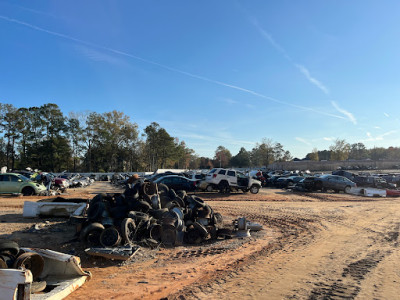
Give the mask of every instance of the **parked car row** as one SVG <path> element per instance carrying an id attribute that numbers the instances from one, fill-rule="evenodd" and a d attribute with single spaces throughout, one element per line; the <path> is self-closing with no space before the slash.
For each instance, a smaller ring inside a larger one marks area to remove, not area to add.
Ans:
<path id="1" fill-rule="evenodd" d="M 337 192 L 342 191 L 346 193 L 350 192 L 351 188 L 356 187 L 368 187 L 382 189 L 396 189 L 396 187 L 400 185 L 400 174 L 377 174 L 365 173 L 360 172 L 359 174 L 352 173 L 345 170 L 332 171 L 332 174 L 322 174 L 316 173 L 312 176 L 309 174 L 291 174 L 288 172 L 272 172 L 264 174 L 266 181 L 265 186 L 280 188 L 290 188 L 299 191 L 327 191 L 329 190 Z"/>
<path id="2" fill-rule="evenodd" d="M 65 174 L 58 176 L 52 173 L 42 172 L 34 172 L 26 170 L 16 170 L 12 172 L 0 174 L 0 194 L 21 194 L 25 196 L 36 195 L 49 195 L 63 192 L 68 188 L 75 187 L 83 187 L 91 184 L 94 180 L 78 174 Z"/>
<path id="3" fill-rule="evenodd" d="M 179 173 L 169 171 L 162 173 L 156 173 L 152 175 L 143 177 L 142 180 L 161 184 L 161 183 L 175 190 L 185 190 L 186 192 L 205 191 L 211 192 L 214 191 L 218 191 L 222 193 L 228 193 L 235 190 L 240 190 L 244 192 L 249 192 L 256 194 L 261 187 L 261 182 L 245 174 L 233 169 L 214 168 L 206 174 L 197 172 Z M 120 180 L 111 181 L 112 183 L 124 186 L 129 186 L 129 175 L 125 177 L 122 173 L 114 176 Z"/>

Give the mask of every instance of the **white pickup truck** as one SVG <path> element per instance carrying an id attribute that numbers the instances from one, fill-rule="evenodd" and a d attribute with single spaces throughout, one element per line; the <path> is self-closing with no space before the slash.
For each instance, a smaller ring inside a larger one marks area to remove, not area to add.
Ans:
<path id="1" fill-rule="evenodd" d="M 222 193 L 229 193 L 233 189 L 238 190 L 242 190 L 244 193 L 249 191 L 254 194 L 258 193 L 261 186 L 261 182 L 250 177 L 245 175 L 242 173 L 233 169 L 213 168 L 206 176 L 206 181 L 208 184 L 207 191 L 218 189 Z"/>

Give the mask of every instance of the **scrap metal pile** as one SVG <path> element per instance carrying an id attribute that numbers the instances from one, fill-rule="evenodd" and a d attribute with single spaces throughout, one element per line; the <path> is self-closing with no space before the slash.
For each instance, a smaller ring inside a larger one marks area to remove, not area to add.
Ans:
<path id="1" fill-rule="evenodd" d="M 222 227 L 223 220 L 221 214 L 214 212 L 212 208 L 196 195 L 189 195 L 184 191 L 175 191 L 162 184 L 157 184 L 150 182 L 137 181 L 131 188 L 127 188 L 124 193 L 104 194 L 98 194 L 89 202 L 89 206 L 84 216 L 77 216 L 71 217 L 71 221 L 76 224 L 77 231 L 82 241 L 93 247 L 100 246 L 111 248 L 126 245 L 137 245 L 155 247 L 160 244 L 169 247 L 185 244 L 199 244 L 205 241 L 219 238 L 230 238 L 233 230 Z"/>

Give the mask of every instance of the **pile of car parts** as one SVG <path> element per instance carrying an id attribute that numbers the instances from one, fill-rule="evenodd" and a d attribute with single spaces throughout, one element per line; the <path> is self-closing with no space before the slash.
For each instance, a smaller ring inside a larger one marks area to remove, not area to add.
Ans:
<path id="1" fill-rule="evenodd" d="M 29 294 L 33 294 L 40 293 L 41 299 L 61 299 L 82 285 L 87 279 L 91 277 L 91 274 L 82 270 L 80 266 L 80 261 L 78 257 L 73 256 L 49 250 L 25 248 L 20 248 L 16 242 L 8 240 L 0 240 L 0 299 L 30 299 Z"/>
<path id="2" fill-rule="evenodd" d="M 153 248 L 162 245 L 166 247 L 171 247 L 186 244 L 198 244 L 210 239 L 225 238 L 231 236 L 222 227 L 223 219 L 219 213 L 214 213 L 213 209 L 200 198 L 194 195 L 189 195 L 184 191 L 175 191 L 162 184 L 138 181 L 131 188 L 127 188 L 124 193 L 104 194 L 98 194 L 90 201 L 85 216 L 71 216 L 71 222 L 76 224 L 76 229 L 81 241 L 92 247 L 114 248 L 125 245 L 139 245 Z"/>

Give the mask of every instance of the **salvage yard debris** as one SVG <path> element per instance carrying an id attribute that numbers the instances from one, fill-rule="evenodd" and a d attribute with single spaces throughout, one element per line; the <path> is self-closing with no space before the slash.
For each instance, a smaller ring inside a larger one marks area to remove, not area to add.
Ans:
<path id="1" fill-rule="evenodd" d="M 91 200 L 84 216 L 80 217 L 76 216 L 71 219 L 76 226 L 76 231 L 81 241 L 93 247 L 101 246 L 112 249 L 111 252 L 123 251 L 123 249 L 118 250 L 118 247 L 125 245 L 139 245 L 152 248 L 159 245 L 170 247 L 186 244 L 199 244 L 208 240 L 214 240 L 219 237 L 226 238 L 227 234 L 223 227 L 223 220 L 220 214 L 214 212 L 212 208 L 196 195 L 189 195 L 184 191 L 175 191 L 162 184 L 158 184 L 151 182 L 136 180 L 132 187 L 128 187 L 124 193 L 104 194 L 98 194 Z M 100 251 L 91 249 L 87 253 L 94 254 Z"/>
<path id="2" fill-rule="evenodd" d="M 0 299 L 61 299 L 65 297 L 82 285 L 86 280 L 91 278 L 91 273 L 81 269 L 80 261 L 79 257 L 45 249 L 20 248 L 16 242 L 8 240 L 0 240 Z"/>

